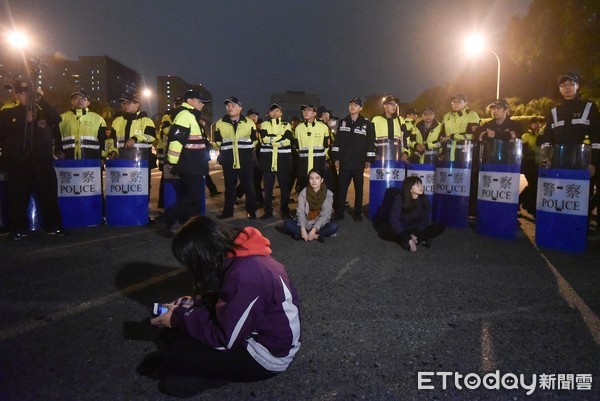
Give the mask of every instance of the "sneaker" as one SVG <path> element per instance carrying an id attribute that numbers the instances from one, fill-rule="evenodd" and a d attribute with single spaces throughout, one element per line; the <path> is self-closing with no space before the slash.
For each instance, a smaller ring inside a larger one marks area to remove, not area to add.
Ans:
<path id="1" fill-rule="evenodd" d="M 233 217 L 233 213 L 228 213 L 224 212 L 219 215 L 216 217 L 220 220 L 221 220 Z"/>
<path id="2" fill-rule="evenodd" d="M 220 191 L 214 191 L 216 192 L 211 192 L 210 195 L 210 197 L 214 197 L 219 195 L 223 193 Z"/>
<path id="3" fill-rule="evenodd" d="M 247 214 L 247 218 L 250 220 L 255 220 L 256 218 L 256 213 L 254 212 L 248 212 Z"/>
<path id="4" fill-rule="evenodd" d="M 260 219 L 265 220 L 269 219 L 273 217 L 273 214 L 271 213 L 265 213 L 264 215 L 260 217 Z"/>

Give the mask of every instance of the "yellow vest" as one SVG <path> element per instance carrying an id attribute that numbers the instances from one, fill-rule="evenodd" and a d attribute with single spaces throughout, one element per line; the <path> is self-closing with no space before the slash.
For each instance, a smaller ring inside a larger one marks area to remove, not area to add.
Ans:
<path id="1" fill-rule="evenodd" d="M 294 135 L 297 141 L 299 150 L 299 157 L 308 157 L 308 163 L 307 174 L 313 167 L 313 161 L 314 157 L 325 157 L 326 155 L 325 146 L 327 145 L 325 141 L 329 141 L 329 128 L 322 121 L 315 121 L 312 123 L 301 122 L 295 129 Z"/>

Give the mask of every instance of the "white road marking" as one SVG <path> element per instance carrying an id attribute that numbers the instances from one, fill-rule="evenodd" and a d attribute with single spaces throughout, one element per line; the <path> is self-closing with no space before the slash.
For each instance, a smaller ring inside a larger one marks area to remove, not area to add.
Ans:
<path id="1" fill-rule="evenodd" d="M 580 313 L 583 320 L 594 340 L 597 345 L 600 346 L 600 318 L 594 312 L 569 284 L 565 278 L 560 274 L 556 268 L 545 255 L 537 246 L 535 242 L 535 230 L 531 228 L 535 225 L 524 219 L 520 219 L 523 230 L 532 244 L 539 252 L 541 256 L 546 262 L 547 266 L 554 276 L 557 284 L 558 290 L 560 295 L 569 305 Z"/>
<path id="2" fill-rule="evenodd" d="M 354 258 L 349 262 L 341 269 L 333 280 L 334 282 L 337 281 L 353 267 L 360 259 L 360 257 L 355 257 L 357 258 Z"/>

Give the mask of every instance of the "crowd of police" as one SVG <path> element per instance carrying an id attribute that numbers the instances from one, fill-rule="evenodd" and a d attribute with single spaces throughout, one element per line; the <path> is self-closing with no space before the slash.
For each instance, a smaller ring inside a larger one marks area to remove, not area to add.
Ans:
<path id="1" fill-rule="evenodd" d="M 307 174 L 313 167 L 325 172 L 325 185 L 335 193 L 335 219 L 343 219 L 346 209 L 350 210 L 355 221 L 362 221 L 363 173 L 376 160 L 400 160 L 410 163 L 434 163 L 448 144 L 469 141 L 476 145 L 491 140 L 512 141 L 521 140 L 523 144 L 522 170 L 529 184 L 520 197 L 521 206 L 535 217 L 537 171 L 541 144 L 590 144 L 592 149 L 591 172 L 591 193 L 597 192 L 598 183 L 596 171 L 600 156 L 600 115 L 594 103 L 580 98 L 578 94 L 580 80 L 577 74 L 568 72 L 560 76 L 558 83 L 563 102 L 554 107 L 545 120 L 533 117 L 526 132 L 509 116 L 509 104 L 501 98 L 488 105 L 493 119 L 480 125 L 480 116 L 469 108 L 467 95 L 459 93 L 451 97 L 451 110 L 438 120 L 433 109 L 425 107 L 420 117 L 414 108 L 400 116 L 397 97 L 390 95 L 382 99 L 382 113 L 369 120 L 362 115 L 363 101 L 357 96 L 348 101 L 348 116 L 331 125 L 332 111 L 309 104 L 301 105 L 302 119 L 285 120 L 281 107 L 276 103 L 271 104 L 263 121 L 257 112 L 249 110 L 244 117 L 242 101 L 233 95 L 224 100 L 226 114 L 214 124 L 213 142 L 209 141 L 201 111 L 208 101 L 198 91 L 190 90 L 176 99 L 170 110 L 165 113 L 157 129 L 152 119 L 140 110 L 140 100 L 136 94 L 125 94 L 119 100 L 122 110 L 109 127 L 103 118 L 89 109 L 90 97 L 81 89 L 71 94 L 71 109 L 59 115 L 44 99 L 42 90 L 22 80 L 6 86 L 11 96 L 0 112 L 0 141 L 2 168 L 7 172 L 8 223 L 3 222 L 13 240 L 21 240 L 29 234 L 27 210 L 32 194 L 37 198 L 44 228 L 50 235 L 66 235 L 61 223 L 53 164 L 54 159 L 113 159 L 126 156 L 132 150 L 149 159 L 149 169 L 160 167 L 164 177 L 179 177 L 182 189 L 177 199 L 157 221 L 167 233 L 200 211 L 206 185 L 212 196 L 221 194 L 210 178 L 209 169 L 210 152 L 213 147 L 218 151 L 218 163 L 222 166 L 225 186 L 223 208 L 218 218 L 223 220 L 233 216 L 237 198 L 245 194 L 244 206 L 248 219 L 256 219 L 257 208 L 264 208 L 263 220 L 273 218 L 273 192 L 276 180 L 280 189 L 279 213 L 283 219 L 290 214 L 291 195 L 307 186 Z M 351 181 L 355 190 L 354 208 L 347 208 L 346 197 Z M 164 207 L 162 179 L 158 207 Z M 596 208 L 600 197 L 594 196 L 589 208 Z"/>

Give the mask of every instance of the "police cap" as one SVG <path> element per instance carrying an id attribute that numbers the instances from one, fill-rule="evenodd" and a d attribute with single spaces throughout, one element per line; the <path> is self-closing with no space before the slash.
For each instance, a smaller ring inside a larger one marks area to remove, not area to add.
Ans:
<path id="1" fill-rule="evenodd" d="M 566 81 L 573 81 L 573 82 L 578 84 L 579 82 L 579 75 L 574 72 L 570 71 L 563 74 L 559 77 L 558 83 L 560 84 Z"/>
<path id="2" fill-rule="evenodd" d="M 349 103 L 354 103 L 359 106 L 361 107 L 363 106 L 363 102 L 361 98 L 357 97 L 354 97 L 349 100 Z"/>
<path id="3" fill-rule="evenodd" d="M 305 104 L 300 106 L 300 110 L 303 111 L 306 109 L 311 109 L 315 112 L 317 112 L 317 108 L 312 104 Z"/>
<path id="4" fill-rule="evenodd" d="M 398 103 L 399 99 L 392 95 L 388 95 L 383 98 L 382 103 L 383 105 L 391 103 Z"/>
<path id="5" fill-rule="evenodd" d="M 73 99 L 73 97 L 78 96 L 80 96 L 87 99 L 88 100 L 90 100 L 89 95 L 88 97 L 87 93 L 82 90 L 77 90 L 72 93 L 71 94 L 70 98 Z"/>
<path id="6" fill-rule="evenodd" d="M 124 94 L 123 93 L 119 99 L 119 102 L 130 102 L 139 103 L 139 94 L 135 93 L 136 94 L 125 93 Z"/>
<path id="7" fill-rule="evenodd" d="M 196 99 L 203 103 L 207 103 L 211 101 L 208 99 L 204 98 L 200 92 L 196 90 L 190 90 L 186 91 L 182 98 L 185 102 L 189 99 Z"/>
<path id="8" fill-rule="evenodd" d="M 468 100 L 467 96 L 463 93 L 457 93 L 451 97 L 451 101 L 454 100 L 458 100 L 468 102 Z"/>
<path id="9" fill-rule="evenodd" d="M 505 99 L 496 99 L 496 100 L 488 105 L 487 108 L 502 108 L 507 109 L 509 108 L 509 104 L 508 103 Z"/>
<path id="10" fill-rule="evenodd" d="M 228 103 L 232 103 L 237 105 L 240 107 L 242 107 L 242 103 L 241 102 L 237 97 L 231 96 L 224 100 L 224 104 L 227 105 Z"/>

